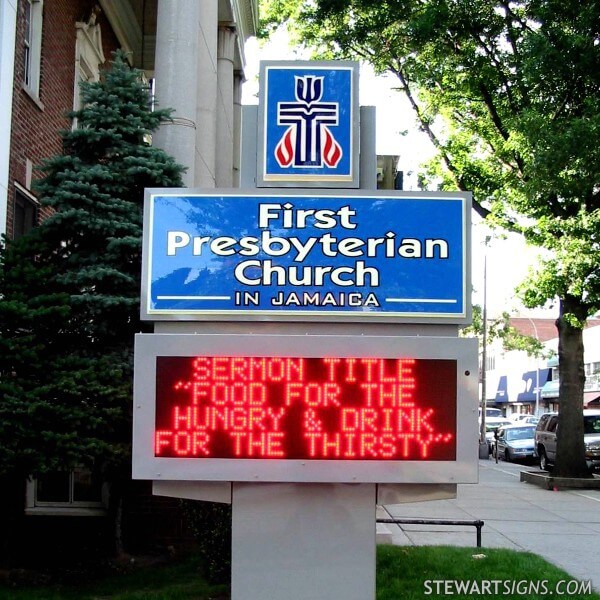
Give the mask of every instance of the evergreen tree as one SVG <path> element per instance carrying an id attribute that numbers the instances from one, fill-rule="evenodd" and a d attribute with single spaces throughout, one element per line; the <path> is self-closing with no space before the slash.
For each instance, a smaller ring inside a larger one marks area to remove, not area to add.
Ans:
<path id="1" fill-rule="evenodd" d="M 37 475 L 82 465 L 102 470 L 106 479 L 129 470 L 134 333 L 143 330 L 139 317 L 141 262 L 142 214 L 144 187 L 180 187 L 183 168 L 160 150 L 149 145 L 150 134 L 171 117 L 169 110 L 151 110 L 149 90 L 142 83 L 139 72 L 130 69 L 122 52 L 116 52 L 111 67 L 101 81 L 81 85 L 82 109 L 72 113 L 78 128 L 63 132 L 64 154 L 48 159 L 41 167 L 43 176 L 36 185 L 42 205 L 52 212 L 38 227 L 15 241 L 6 240 L 0 256 L 0 476 Z"/>

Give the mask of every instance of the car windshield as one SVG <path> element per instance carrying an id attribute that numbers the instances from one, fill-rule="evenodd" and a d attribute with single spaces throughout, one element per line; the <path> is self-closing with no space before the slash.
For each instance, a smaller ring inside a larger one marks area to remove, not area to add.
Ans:
<path id="1" fill-rule="evenodd" d="M 512 429 L 506 431 L 506 439 L 509 441 L 531 439 L 534 437 L 535 427 L 520 427 Z"/>
<path id="2" fill-rule="evenodd" d="M 591 415 L 584 417 L 584 433 L 589 434 L 600 434 L 600 415 Z"/>
<path id="3" fill-rule="evenodd" d="M 499 428 L 511 423 L 508 421 L 500 421 L 502 422 L 494 423 L 490 423 L 486 422 L 486 431 L 489 432 L 493 432 Z"/>

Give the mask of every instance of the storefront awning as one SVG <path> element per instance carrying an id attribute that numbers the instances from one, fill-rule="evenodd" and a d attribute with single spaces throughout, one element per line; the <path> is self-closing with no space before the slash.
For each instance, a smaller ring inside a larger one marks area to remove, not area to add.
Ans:
<path id="1" fill-rule="evenodd" d="M 538 397 L 538 392 L 541 397 L 541 391 L 547 382 L 550 371 L 548 368 L 543 368 L 536 370 L 528 371 L 523 373 L 521 379 L 523 383 L 523 388 L 516 398 L 511 398 L 510 401 L 520 403 L 531 402 L 535 402 Z"/>
<path id="2" fill-rule="evenodd" d="M 508 392 L 508 381 L 507 376 L 504 375 L 499 377 L 498 385 L 494 400 L 495 404 L 507 403 L 509 399 Z"/>
<path id="3" fill-rule="evenodd" d="M 543 397 L 543 390 L 547 384 L 547 380 L 551 371 L 547 368 L 539 368 L 541 369 L 527 371 L 520 374 L 520 376 L 508 375 L 500 375 L 498 379 L 495 395 L 493 400 L 495 404 L 510 403 L 534 403 L 541 397 Z"/>
<path id="4" fill-rule="evenodd" d="M 542 387 L 541 392 L 541 397 L 544 399 L 551 399 L 558 398 L 559 394 L 559 381 L 549 381 Z"/>

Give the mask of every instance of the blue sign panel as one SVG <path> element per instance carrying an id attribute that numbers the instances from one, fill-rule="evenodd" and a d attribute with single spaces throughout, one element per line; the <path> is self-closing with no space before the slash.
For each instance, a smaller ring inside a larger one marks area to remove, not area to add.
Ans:
<path id="1" fill-rule="evenodd" d="M 358 101 L 358 63 L 350 62 L 266 62 L 261 64 L 261 133 L 257 184 L 261 186 L 302 185 L 306 187 L 323 187 L 329 185 L 337 187 L 358 187 L 358 132 L 357 123 Z"/>
<path id="2" fill-rule="evenodd" d="M 195 194 L 182 190 L 166 193 L 157 190 L 145 200 L 143 319 L 224 318 L 295 319 L 309 317 L 318 320 L 369 320 L 390 316 L 389 320 L 464 322 L 470 317 L 466 292 L 469 196 L 455 194 L 437 195 L 370 192 L 350 195 L 337 192 L 302 195 L 283 192 L 266 196 L 251 192 Z"/>

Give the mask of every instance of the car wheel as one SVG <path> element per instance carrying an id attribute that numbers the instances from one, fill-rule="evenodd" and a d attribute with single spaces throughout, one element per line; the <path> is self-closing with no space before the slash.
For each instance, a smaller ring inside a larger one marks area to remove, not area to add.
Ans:
<path id="1" fill-rule="evenodd" d="M 510 454 L 508 448 L 506 451 L 505 449 L 504 460 L 507 462 L 511 462 L 511 459 Z"/>
<path id="2" fill-rule="evenodd" d="M 540 469 L 544 471 L 548 471 L 548 460 L 544 449 L 540 448 L 539 452 L 540 460 Z"/>

